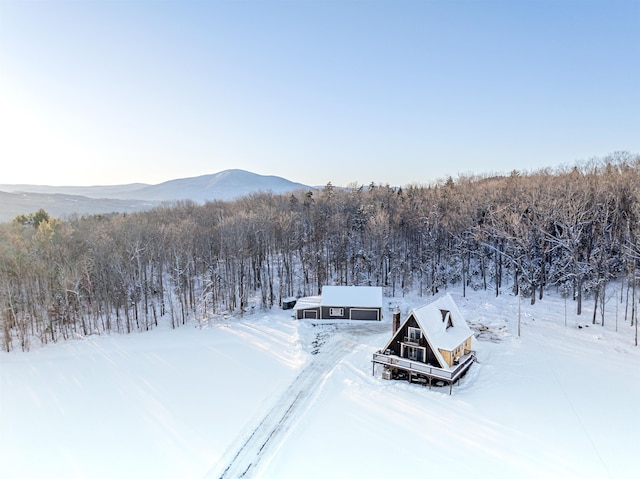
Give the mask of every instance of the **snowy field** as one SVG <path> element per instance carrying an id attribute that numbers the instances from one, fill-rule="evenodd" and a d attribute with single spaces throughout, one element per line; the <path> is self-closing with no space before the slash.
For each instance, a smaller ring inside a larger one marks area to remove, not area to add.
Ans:
<path id="1" fill-rule="evenodd" d="M 301 478 L 390 478 L 400 473 L 479 478 L 640 478 L 640 348 L 634 347 L 631 327 L 622 320 L 624 305 L 618 305 L 617 332 L 615 300 L 607 302 L 606 326 L 591 325 L 592 304 L 586 304 L 582 317 L 573 315 L 575 305 L 570 303 L 565 327 L 564 300 L 548 295 L 533 307 L 524 299 L 521 306 L 521 338 L 517 336 L 518 299 L 505 293 L 498 298 L 487 292 L 472 292 L 465 298 L 451 292 L 469 323 L 478 333 L 474 343 L 479 360 L 453 389 L 424 387 L 400 381 L 386 381 L 372 374 L 371 355 L 389 339 L 391 316 L 387 309 L 382 323 L 330 323 L 321 325 L 291 320 L 291 312 L 276 310 L 172 330 L 165 326 L 151 332 L 118 336 L 91 336 L 30 351 L 0 354 L 0 476 L 6 478 L 218 478 L 222 477 Z M 409 308 L 428 302 L 432 298 L 387 298 L 387 308 L 401 307 L 404 319 Z"/>

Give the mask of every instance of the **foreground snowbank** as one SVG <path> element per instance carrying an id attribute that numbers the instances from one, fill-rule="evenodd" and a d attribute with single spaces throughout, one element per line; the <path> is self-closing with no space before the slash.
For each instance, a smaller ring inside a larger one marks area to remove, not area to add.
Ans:
<path id="1" fill-rule="evenodd" d="M 640 398 L 640 351 L 632 345 L 632 334 L 621 318 L 615 332 L 615 303 L 608 304 L 607 325 L 586 327 L 588 314 L 578 318 L 569 312 L 565 328 L 564 301 L 549 296 L 534 306 L 521 304 L 522 334 L 517 338 L 517 298 L 506 295 L 496 298 L 482 292 L 465 299 L 453 294 L 468 321 L 481 333 L 476 345 L 479 361 L 448 396 L 448 388 L 426 388 L 372 376 L 371 353 L 385 344 L 390 331 L 361 337 L 314 387 L 305 406 L 274 440 L 275 444 L 253 469 L 254 477 L 300 478 L 331 477 L 389 477 L 399 472 L 495 477 L 630 478 L 637 475 L 637 432 L 640 428 L 640 415 L 634 410 Z M 287 399 L 281 395 L 330 338 L 353 339 L 353 326 L 314 327 L 309 323 L 292 321 L 288 313 L 275 310 L 266 316 L 257 314 L 199 329 L 160 330 L 143 334 L 91 338 L 55 345 L 28 353 L 13 353 L 0 355 L 0 461 L 3 477 L 202 477 L 219 470 L 270 409 Z M 394 298 L 389 303 L 406 311 L 430 298 Z"/>
<path id="2" fill-rule="evenodd" d="M 231 442 L 274 401 L 280 391 L 289 383 L 304 360 L 295 339 L 297 334 L 293 322 L 258 319 L 255 324 L 249 321 L 220 325 L 203 330 L 189 327 L 173 330 L 167 329 L 123 336 L 93 337 L 50 346 L 41 350 L 0 356 L 1 381 L 0 476 L 7 478 L 88 478 L 201 477 L 221 455 Z"/>

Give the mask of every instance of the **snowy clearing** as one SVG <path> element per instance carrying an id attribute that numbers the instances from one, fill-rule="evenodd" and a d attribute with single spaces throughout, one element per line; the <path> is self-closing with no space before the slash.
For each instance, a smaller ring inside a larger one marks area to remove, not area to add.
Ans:
<path id="1" fill-rule="evenodd" d="M 478 477 L 637 478 L 640 386 L 640 350 L 633 345 L 633 334 L 619 306 L 617 332 L 615 302 L 609 301 L 606 326 L 592 325 L 589 307 L 579 318 L 569 311 L 565 328 L 564 300 L 548 295 L 534 306 L 521 302 L 521 338 L 517 337 L 518 299 L 506 293 L 497 298 L 487 292 L 471 292 L 467 299 L 451 293 L 476 334 L 478 360 L 449 396 L 449 387 L 429 388 L 372 375 L 371 355 L 385 344 L 391 333 L 389 308 L 400 307 L 404 316 L 410 308 L 429 302 L 432 298 L 387 298 L 383 322 L 332 322 L 320 325 L 291 319 L 291 311 L 275 310 L 212 323 L 203 328 L 193 325 L 174 330 L 164 327 L 147 333 L 91 337 L 48 346 L 28 353 L 16 352 L 0 354 L 0 467 L 5 478 L 198 478 L 271 477 L 286 478 L 355 477 L 386 478 L 398 471 Z"/>

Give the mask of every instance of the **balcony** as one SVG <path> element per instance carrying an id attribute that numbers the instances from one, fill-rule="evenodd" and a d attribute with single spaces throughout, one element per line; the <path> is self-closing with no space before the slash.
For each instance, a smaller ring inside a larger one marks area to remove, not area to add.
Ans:
<path id="1" fill-rule="evenodd" d="M 381 351 L 374 353 L 372 361 L 374 369 L 376 364 L 381 364 L 388 368 L 393 368 L 403 370 L 409 372 L 409 377 L 410 381 L 413 374 L 428 378 L 430 385 L 432 379 L 441 380 L 448 382 L 450 386 L 460 378 L 476 359 L 476 353 L 472 350 L 465 350 L 465 355 L 459 358 L 454 368 L 446 369 L 432 366 L 422 362 L 415 361 L 390 354 L 385 354 Z"/>

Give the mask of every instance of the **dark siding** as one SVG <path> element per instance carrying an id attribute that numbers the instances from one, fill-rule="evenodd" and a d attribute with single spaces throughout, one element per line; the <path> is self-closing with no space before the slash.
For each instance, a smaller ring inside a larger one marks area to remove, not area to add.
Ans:
<path id="1" fill-rule="evenodd" d="M 305 310 L 305 318 L 313 319 L 317 319 L 319 316 L 318 311 L 319 313 L 319 309 L 317 308 L 313 308 L 311 309 Z"/>
<path id="2" fill-rule="evenodd" d="M 318 318 L 319 316 L 319 308 L 316 307 L 314 308 L 298 309 L 296 313 L 296 318 L 299 319 L 306 319 L 304 318 L 311 319 Z"/>
<path id="3" fill-rule="evenodd" d="M 374 309 L 352 308 L 351 311 L 351 319 L 356 320 L 380 320 L 380 309 Z"/>
<path id="4" fill-rule="evenodd" d="M 351 308 L 340 306 L 341 307 L 327 306 L 321 306 L 321 319 L 349 319 L 349 309 Z M 330 309 L 342 309 L 343 315 L 330 315 Z"/>
<path id="5" fill-rule="evenodd" d="M 401 356 L 401 344 L 408 335 L 408 327 L 420 328 L 414 317 L 410 316 L 408 320 L 397 332 L 394 336 L 389 349 L 391 349 L 394 355 Z M 426 348 L 426 355 L 425 362 L 435 366 L 440 367 L 433 352 L 424 336 L 424 330 L 423 332 L 423 336 L 418 345 Z"/>

